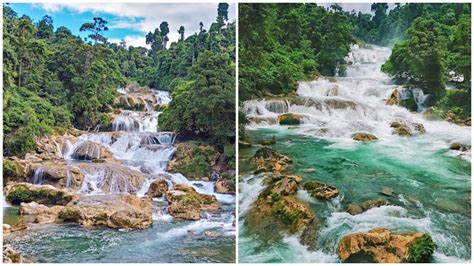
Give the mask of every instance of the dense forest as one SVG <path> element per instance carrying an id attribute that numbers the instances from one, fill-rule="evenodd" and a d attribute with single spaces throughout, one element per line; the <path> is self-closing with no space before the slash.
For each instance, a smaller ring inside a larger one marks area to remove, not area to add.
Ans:
<path id="1" fill-rule="evenodd" d="M 153 31 L 144 36 L 151 48 L 127 46 L 124 41 L 118 44 L 108 42 L 106 36 L 108 28 L 107 21 L 98 17 L 80 27 L 80 31 L 91 33 L 83 40 L 64 27 L 54 28 L 52 18 L 46 15 L 39 21 L 35 22 L 25 15 L 20 18 L 8 4 L 3 5 L 3 52 L 4 60 L 3 82 L 4 93 L 3 104 L 4 116 L 4 155 L 23 155 L 35 148 L 35 137 L 47 134 L 64 132 L 73 127 L 82 130 L 91 130 L 100 124 L 102 129 L 110 127 L 111 123 L 108 113 L 117 95 L 117 89 L 132 83 L 159 89 L 171 91 L 174 99 L 160 117 L 159 125 L 162 130 L 175 131 L 182 138 L 196 138 L 209 141 L 221 149 L 233 141 L 235 134 L 234 119 L 235 88 L 235 22 L 228 21 L 228 4 L 222 3 L 218 5 L 216 21 L 206 30 L 201 22 L 199 32 L 186 37 L 184 26 L 172 29 L 165 20 Z M 168 44 L 170 30 L 176 30 L 181 34 L 179 41 Z"/>
<path id="2" fill-rule="evenodd" d="M 247 22 L 239 25 L 239 99 L 242 101 L 263 96 L 267 94 L 290 94 L 294 92 L 299 80 L 311 79 L 318 75 L 331 76 L 344 74 L 345 66 L 344 58 L 349 51 L 352 44 L 373 44 L 385 46 L 394 46 L 391 56 L 381 70 L 393 76 L 396 83 L 419 87 L 427 94 L 431 94 L 429 106 L 442 118 L 449 112 L 462 117 L 470 117 L 470 64 L 471 49 L 470 4 L 429 4 L 423 3 L 395 4 L 391 10 L 386 3 L 371 4 L 372 14 L 352 11 L 346 12 L 337 3 L 325 8 L 314 3 L 302 4 L 239 4 L 239 19 Z M 456 89 L 445 90 L 447 83 Z"/>

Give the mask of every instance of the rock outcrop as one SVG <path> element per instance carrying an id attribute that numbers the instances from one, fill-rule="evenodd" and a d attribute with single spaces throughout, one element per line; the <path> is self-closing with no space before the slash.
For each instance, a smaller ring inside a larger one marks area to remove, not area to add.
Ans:
<path id="1" fill-rule="evenodd" d="M 399 105 L 400 103 L 399 97 L 399 93 L 398 89 L 394 89 L 392 92 L 392 93 L 389 98 L 388 100 L 387 98 L 386 104 L 389 105 Z"/>
<path id="2" fill-rule="evenodd" d="M 166 192 L 166 198 L 170 205 L 169 204 L 168 210 L 171 215 L 175 218 L 187 220 L 199 220 L 201 217 L 201 211 L 213 211 L 218 210 L 220 206 L 215 196 L 211 195 L 200 194 L 192 187 L 181 184 L 178 184 L 174 186 L 173 190 Z"/>
<path id="3" fill-rule="evenodd" d="M 83 141 L 76 146 L 72 152 L 71 157 L 77 160 L 104 160 L 110 162 L 117 162 L 117 161 L 109 150 L 104 146 L 98 143 L 90 141 Z"/>
<path id="4" fill-rule="evenodd" d="M 393 128 L 393 134 L 397 134 L 401 136 L 411 136 L 416 133 L 425 133 L 426 129 L 424 128 L 423 124 L 406 122 L 395 121 L 390 124 L 390 127 Z"/>
<path id="5" fill-rule="evenodd" d="M 235 181 L 227 179 L 224 178 L 217 181 L 216 180 L 215 187 L 215 192 L 225 194 L 235 194 Z"/>
<path id="6" fill-rule="evenodd" d="M 255 173 L 270 172 L 281 172 L 285 170 L 292 161 L 286 156 L 282 155 L 267 147 L 264 147 L 256 151 L 255 155 L 252 157 L 250 162 L 256 167 Z"/>
<path id="7" fill-rule="evenodd" d="M 44 205 L 33 202 L 21 205 L 20 212 L 27 221 L 37 223 L 45 223 L 74 222 L 86 227 L 97 226 L 106 226 L 112 228 L 121 228 L 140 229 L 148 227 L 152 224 L 152 205 L 150 200 L 146 198 L 139 198 L 132 195 L 124 194 L 122 195 L 96 195 L 84 196 L 65 206 L 56 206 L 48 207 Z"/>
<path id="8" fill-rule="evenodd" d="M 338 256 L 343 262 L 388 263 L 400 263 L 404 262 L 415 263 L 424 263 L 429 262 L 436 246 L 431 237 L 427 234 L 420 232 L 402 235 L 393 233 L 387 229 L 381 228 L 377 228 L 371 230 L 366 233 L 356 233 L 345 236 L 339 241 L 338 250 Z"/>

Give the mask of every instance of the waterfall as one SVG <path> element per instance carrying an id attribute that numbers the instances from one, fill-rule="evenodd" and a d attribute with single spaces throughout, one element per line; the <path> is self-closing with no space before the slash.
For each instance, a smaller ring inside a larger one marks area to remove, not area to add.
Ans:
<path id="1" fill-rule="evenodd" d="M 417 105 L 418 109 L 417 111 L 422 113 L 426 111 L 425 101 L 429 95 L 424 95 L 423 91 L 419 88 L 414 88 L 416 89 L 412 89 L 412 91 L 413 97 Z"/>
<path id="2" fill-rule="evenodd" d="M 289 108 L 289 103 L 285 100 L 271 100 L 266 102 L 265 107 L 268 111 L 281 114 L 282 113 L 287 113 Z"/>
<path id="3" fill-rule="evenodd" d="M 73 177 L 70 171 L 71 170 L 67 170 L 66 175 L 67 177 L 65 185 L 65 188 L 71 188 L 73 183 Z"/>
<path id="4" fill-rule="evenodd" d="M 44 168 L 41 166 L 35 170 L 32 181 L 33 184 L 36 184 L 41 185 L 43 183 L 44 179 Z"/>

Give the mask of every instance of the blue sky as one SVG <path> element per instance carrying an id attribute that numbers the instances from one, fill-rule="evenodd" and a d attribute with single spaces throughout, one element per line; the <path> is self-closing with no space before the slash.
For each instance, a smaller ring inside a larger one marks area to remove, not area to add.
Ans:
<path id="1" fill-rule="evenodd" d="M 91 3 L 11 3 L 10 7 L 21 16 L 25 14 L 29 16 L 35 23 L 45 15 L 50 15 L 53 19 L 53 24 L 55 29 L 61 26 L 65 26 L 71 30 L 73 34 L 84 37 L 88 34 L 79 31 L 80 26 L 86 22 L 92 22 L 93 17 L 99 16 L 108 21 L 109 31 L 104 34 L 111 42 L 117 42 L 124 38 L 128 45 L 139 46 L 146 46 L 145 41 L 145 35 L 159 26 L 162 21 L 168 21 L 170 28 L 169 37 L 171 41 L 177 41 L 179 37 L 177 30 L 182 24 L 186 30 L 186 37 L 199 30 L 199 22 L 204 22 L 204 28 L 208 29 L 211 23 L 215 21 L 217 14 L 217 3 L 204 4 L 196 3 L 189 4 L 183 3 L 144 3 L 132 4 L 110 3 L 105 4 Z M 229 21 L 235 21 L 235 4 L 230 4 L 229 13 Z"/>

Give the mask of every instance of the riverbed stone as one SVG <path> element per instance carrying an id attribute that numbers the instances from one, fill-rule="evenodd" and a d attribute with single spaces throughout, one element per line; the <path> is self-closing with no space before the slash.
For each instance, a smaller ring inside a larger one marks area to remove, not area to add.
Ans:
<path id="1" fill-rule="evenodd" d="M 451 144 L 450 145 L 450 149 L 453 150 L 466 151 L 470 149 L 472 147 L 469 145 L 467 145 L 456 142 L 455 142 Z"/>
<path id="2" fill-rule="evenodd" d="M 366 142 L 370 141 L 374 141 L 378 139 L 376 136 L 371 134 L 362 132 L 359 132 L 352 135 L 353 140 Z"/>
<path id="3" fill-rule="evenodd" d="M 430 262 L 433 253 L 436 247 L 436 245 L 430 236 L 422 232 L 416 232 L 402 235 L 393 233 L 387 229 L 383 228 L 376 228 L 364 233 L 356 233 L 344 236 L 339 242 L 337 251 L 340 261 L 352 263 L 357 262 L 374 263 L 399 263 L 406 262 L 415 263 L 413 262 L 423 263 Z"/>
<path id="4" fill-rule="evenodd" d="M 338 196 L 339 192 L 335 187 L 321 183 L 316 181 L 311 181 L 313 182 L 307 182 L 304 184 L 304 188 L 309 192 L 312 197 L 323 200 L 329 200 L 334 198 Z"/>
<path id="5" fill-rule="evenodd" d="M 215 192 L 225 194 L 235 194 L 235 181 L 224 178 L 217 181 L 216 180 L 215 187 Z"/>
<path id="6" fill-rule="evenodd" d="M 392 191 L 394 190 L 388 187 L 383 187 L 381 191 L 381 195 L 382 194 L 386 196 L 392 196 L 394 191 Z"/>
<path id="7" fill-rule="evenodd" d="M 361 206 L 360 206 L 356 204 L 348 204 L 348 207 L 347 205 L 346 211 L 352 215 L 356 215 L 362 213 L 364 211 Z"/>

